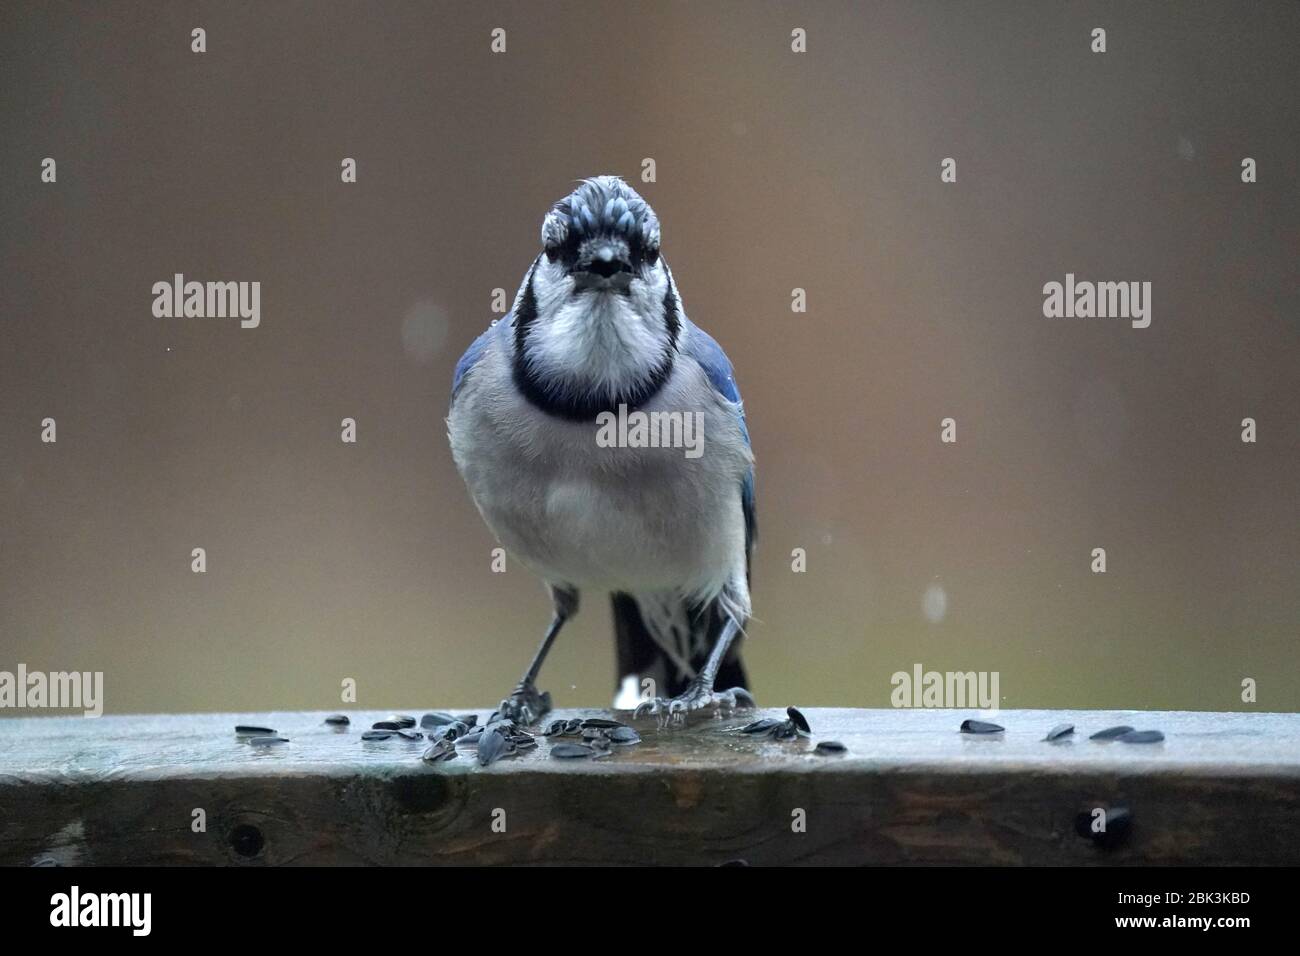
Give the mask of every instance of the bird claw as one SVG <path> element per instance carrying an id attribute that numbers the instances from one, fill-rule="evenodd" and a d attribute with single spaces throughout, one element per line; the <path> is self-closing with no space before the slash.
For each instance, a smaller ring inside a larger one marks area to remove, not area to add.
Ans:
<path id="1" fill-rule="evenodd" d="M 716 717 L 729 716 L 742 707 L 752 708 L 756 706 L 755 699 L 745 688 L 737 687 L 719 692 L 701 683 L 693 683 L 685 692 L 671 699 L 658 697 L 641 702 L 634 711 L 633 717 L 656 716 L 659 727 L 684 725 L 689 713 L 711 707 Z"/>
<path id="2" fill-rule="evenodd" d="M 502 717 L 515 721 L 519 725 L 532 725 L 541 720 L 552 708 L 550 692 L 539 692 L 533 684 L 520 683 L 509 697 L 503 700 L 497 710 Z"/>

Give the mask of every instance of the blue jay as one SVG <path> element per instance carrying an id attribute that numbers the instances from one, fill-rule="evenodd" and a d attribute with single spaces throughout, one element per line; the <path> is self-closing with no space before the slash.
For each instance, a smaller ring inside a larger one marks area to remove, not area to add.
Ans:
<path id="1" fill-rule="evenodd" d="M 625 685 L 649 678 L 668 695 L 643 700 L 635 712 L 680 724 L 689 712 L 710 708 L 716 714 L 752 705 L 737 647 L 750 613 L 749 565 L 755 534 L 753 458 L 740 396 L 728 358 L 716 342 L 687 318 L 671 271 L 661 253 L 659 220 L 644 199 L 618 177 L 602 176 L 584 181 L 545 215 L 541 230 L 542 250 L 525 274 L 509 316 L 493 324 L 471 344 L 456 366 L 447 426 L 454 460 L 483 519 L 512 556 L 543 579 L 552 599 L 553 617 L 533 660 L 500 712 L 524 724 L 535 723 L 550 709 L 550 695 L 536 690 L 537 673 L 563 624 L 577 612 L 581 590 L 612 595 L 619 673 Z M 695 456 L 628 431 L 620 443 L 600 442 L 598 423 L 632 412 L 689 415 L 703 433 Z"/>

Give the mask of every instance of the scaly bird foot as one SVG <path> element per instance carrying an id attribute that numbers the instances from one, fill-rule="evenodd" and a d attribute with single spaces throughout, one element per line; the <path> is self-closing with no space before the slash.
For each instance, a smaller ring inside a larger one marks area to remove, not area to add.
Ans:
<path id="1" fill-rule="evenodd" d="M 712 707 L 715 716 L 729 716 L 742 706 L 751 708 L 756 706 L 754 698 L 746 689 L 739 687 L 720 692 L 715 691 L 709 684 L 696 680 L 682 694 L 670 699 L 658 697 L 644 701 L 638 705 L 633 714 L 635 719 L 649 714 L 655 716 L 661 728 L 670 724 L 680 726 L 684 724 L 689 713 Z"/>
<path id="2" fill-rule="evenodd" d="M 501 716 L 512 720 L 521 725 L 532 725 L 541 720 L 552 708 L 551 695 L 547 692 L 539 692 L 533 684 L 521 682 L 510 696 L 501 702 L 499 712 Z"/>

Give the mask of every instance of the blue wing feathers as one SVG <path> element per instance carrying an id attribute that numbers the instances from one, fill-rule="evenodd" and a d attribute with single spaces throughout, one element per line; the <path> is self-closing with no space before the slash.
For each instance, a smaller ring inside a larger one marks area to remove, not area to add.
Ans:
<path id="1" fill-rule="evenodd" d="M 710 336 L 697 326 L 692 326 L 686 342 L 685 352 L 698 363 L 715 389 L 724 397 L 733 402 L 742 403 L 731 363 L 721 346 Z M 754 475 L 752 468 L 741 485 L 741 500 L 746 526 L 746 549 L 750 550 L 756 537 L 756 517 Z M 741 429 L 748 444 L 749 435 L 742 406 L 739 416 Z"/>
<path id="2" fill-rule="evenodd" d="M 455 368 L 451 396 L 453 402 L 458 391 L 465 377 L 482 355 L 488 344 L 494 328 L 490 327 L 473 341 L 457 363 Z"/>
<path id="3" fill-rule="evenodd" d="M 723 350 L 714 339 L 701 329 L 696 326 L 691 328 L 686 344 L 686 351 L 701 367 L 716 390 L 730 401 L 740 403 L 741 397 L 735 380 L 731 363 Z"/>

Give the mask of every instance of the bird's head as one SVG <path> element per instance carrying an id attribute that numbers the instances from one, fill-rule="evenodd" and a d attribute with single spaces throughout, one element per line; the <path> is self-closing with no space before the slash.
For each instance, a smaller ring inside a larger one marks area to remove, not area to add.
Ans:
<path id="1" fill-rule="evenodd" d="M 670 369 L 679 331 L 680 307 L 672 277 L 660 253 L 660 226 L 656 214 L 640 195 L 617 176 L 600 176 L 583 181 L 572 193 L 555 203 L 541 223 L 542 250 L 526 276 L 515 303 L 516 370 L 529 388 L 581 413 L 617 400 L 648 393 Z"/>
<path id="2" fill-rule="evenodd" d="M 636 283 L 652 282 L 664 273 L 660 258 L 660 231 L 658 219 L 653 210 L 635 191 L 618 177 L 602 176 L 584 181 L 568 196 L 557 202 L 544 218 L 541 233 L 544 257 L 548 267 L 542 270 L 548 282 L 568 286 L 570 295 L 609 294 L 630 295 Z"/>

